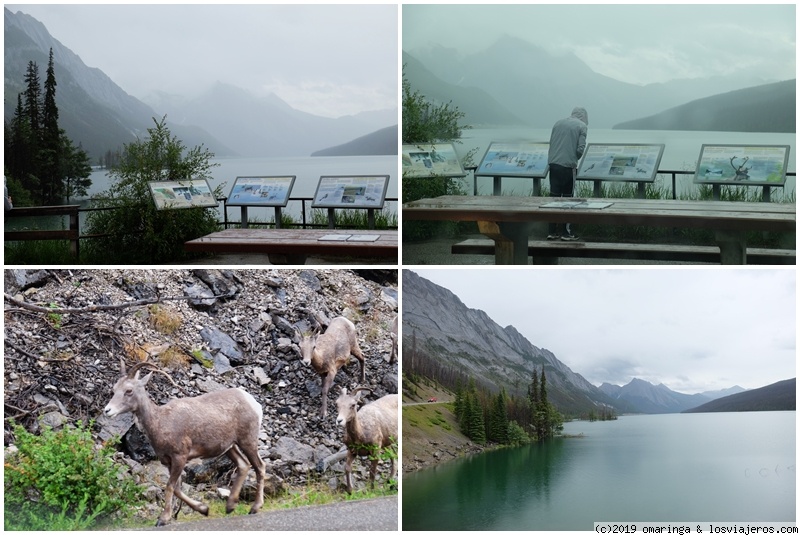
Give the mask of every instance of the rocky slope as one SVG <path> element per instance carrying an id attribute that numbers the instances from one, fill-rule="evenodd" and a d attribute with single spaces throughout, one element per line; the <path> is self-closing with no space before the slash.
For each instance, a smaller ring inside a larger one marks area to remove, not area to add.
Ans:
<path id="1" fill-rule="evenodd" d="M 433 283 L 411 271 L 403 270 L 403 291 L 404 297 L 402 337 L 406 348 L 412 347 L 412 337 L 416 338 L 417 348 L 443 363 L 455 367 L 476 378 L 493 390 L 503 386 L 512 395 L 525 395 L 533 370 L 544 368 L 547 375 L 549 399 L 562 411 L 577 413 L 616 403 L 612 399 L 556 358 L 552 351 L 534 346 L 514 326 L 501 327 L 483 311 L 468 308 L 452 292 Z M 535 318 L 521 318 L 520 321 L 535 321 Z"/>
<path id="2" fill-rule="evenodd" d="M 4 270 L 4 414 L 34 431 L 41 425 L 61 426 L 78 420 L 93 421 L 98 441 L 120 434 L 125 462 L 157 501 L 166 469 L 152 464 L 153 452 L 128 415 L 107 420 L 101 413 L 120 374 L 120 358 L 130 365 L 145 358 L 167 370 L 179 386 L 192 396 L 223 387 L 241 387 L 253 394 L 263 407 L 264 419 L 260 438 L 260 454 L 267 462 L 274 492 L 282 486 L 306 486 L 311 479 L 327 481 L 334 488 L 341 483 L 342 462 L 322 463 L 342 448 L 342 429 L 335 424 L 338 386 L 355 387 L 360 377 L 356 361 L 339 371 L 329 397 L 329 409 L 326 421 L 319 421 L 320 379 L 299 357 L 295 327 L 305 331 L 342 314 L 356 323 L 360 346 L 366 357 L 367 383 L 374 391 L 370 399 L 398 392 L 397 365 L 384 362 L 391 346 L 388 328 L 398 307 L 397 274 L 395 270 L 105 270 L 84 269 L 78 270 Z M 228 483 L 231 469 L 221 461 L 187 469 L 185 481 L 193 485 L 192 493 L 212 492 Z M 154 375 L 147 388 L 157 405 L 183 394 L 159 373 Z M 355 461 L 354 472 L 359 485 L 367 480 L 363 462 Z M 13 449 L 14 438 L 6 419 L 4 445 Z M 380 479 L 386 478 L 389 464 L 385 462 Z"/>

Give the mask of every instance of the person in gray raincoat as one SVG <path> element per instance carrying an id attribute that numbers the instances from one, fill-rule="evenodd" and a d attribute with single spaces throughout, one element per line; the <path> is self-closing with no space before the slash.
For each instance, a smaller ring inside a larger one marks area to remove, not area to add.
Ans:
<path id="1" fill-rule="evenodd" d="M 575 179 L 577 171 L 578 162 L 585 150 L 588 125 L 588 113 L 583 107 L 575 107 L 570 117 L 557 121 L 552 128 L 548 156 L 550 191 L 551 197 L 570 197 L 574 196 Z M 571 224 L 563 224 L 549 223 L 547 240 L 560 239 L 566 241 L 573 241 L 579 238 L 572 233 Z"/>

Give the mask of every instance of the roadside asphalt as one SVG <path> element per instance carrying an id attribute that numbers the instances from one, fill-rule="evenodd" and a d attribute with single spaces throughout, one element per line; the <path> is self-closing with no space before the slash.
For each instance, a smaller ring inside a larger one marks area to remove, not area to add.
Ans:
<path id="1" fill-rule="evenodd" d="M 158 531 L 206 531 L 221 532 L 259 530 L 282 531 L 398 531 L 398 496 L 387 497 L 335 503 L 317 506 L 309 506 L 264 512 L 253 515 L 243 515 L 180 523 L 174 522 L 166 526 L 148 529 Z"/>

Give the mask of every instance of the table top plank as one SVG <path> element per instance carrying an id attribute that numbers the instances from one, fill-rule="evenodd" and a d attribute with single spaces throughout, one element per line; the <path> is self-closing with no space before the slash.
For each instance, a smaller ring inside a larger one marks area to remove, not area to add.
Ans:
<path id="1" fill-rule="evenodd" d="M 185 250 L 192 252 L 235 253 L 268 253 L 385 257 L 396 257 L 398 249 L 398 234 L 397 230 L 285 229 L 227 229 L 185 242 Z M 378 239 L 374 241 L 322 241 L 318 238 L 331 235 L 346 235 L 350 236 L 369 235 L 377 235 Z"/>
<path id="2" fill-rule="evenodd" d="M 570 199 L 561 198 L 502 196 L 443 196 L 413 201 L 403 205 L 403 219 L 511 222 L 568 222 L 578 224 L 641 225 L 707 228 L 721 230 L 753 230 L 794 231 L 796 226 L 796 205 L 792 203 L 660 200 L 642 199 L 584 199 L 591 201 L 611 202 L 611 206 L 602 209 L 572 208 L 543 208 L 543 204 Z"/>

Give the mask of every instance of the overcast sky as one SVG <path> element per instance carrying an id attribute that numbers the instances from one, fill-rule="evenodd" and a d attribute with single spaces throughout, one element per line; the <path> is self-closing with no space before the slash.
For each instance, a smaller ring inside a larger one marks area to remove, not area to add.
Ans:
<path id="1" fill-rule="evenodd" d="M 700 5 L 563 5 L 403 5 L 402 48 L 406 51 L 436 43 L 468 53 L 484 49 L 504 34 L 518 37 L 556 53 L 573 52 L 596 72 L 625 82 L 642 84 L 731 73 L 744 69 L 751 74 L 771 81 L 796 78 L 795 5 L 738 5 L 722 4 Z"/>
<path id="2" fill-rule="evenodd" d="M 796 376 L 796 273 L 790 269 L 564 269 L 507 269 L 497 268 L 413 269 L 418 275 L 453 292 L 469 308 L 483 310 L 503 328 L 511 324 L 535 346 L 551 350 L 558 359 L 597 386 L 604 382 L 623 385 L 635 377 L 688 394 L 740 385 L 745 388 L 756 388 Z"/>
<path id="3" fill-rule="evenodd" d="M 192 96 L 218 80 L 250 90 L 256 94 L 274 93 L 294 108 L 318 115 L 334 117 L 366 111 L 398 108 L 398 39 L 399 9 L 397 5 L 98 5 L 6 5 L 9 10 L 29 14 L 44 24 L 51 35 L 79 56 L 90 67 L 99 68 L 128 93 L 142 100 L 154 90 Z"/>

